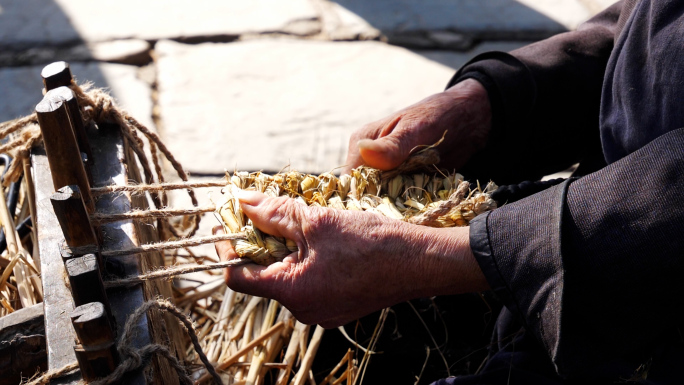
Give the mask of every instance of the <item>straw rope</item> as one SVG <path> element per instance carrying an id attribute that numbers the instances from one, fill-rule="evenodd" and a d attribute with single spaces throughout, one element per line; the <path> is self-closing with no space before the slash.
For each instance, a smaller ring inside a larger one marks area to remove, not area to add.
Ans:
<path id="1" fill-rule="evenodd" d="M 247 238 L 230 241 L 237 256 L 249 258 L 261 265 L 268 265 L 284 258 L 298 249 L 295 241 L 269 235 L 259 230 L 243 212 L 236 195 L 241 190 L 257 191 L 273 197 L 282 196 L 293 198 L 301 204 L 344 210 L 366 211 L 421 226 L 442 227 L 467 226 L 473 218 L 498 206 L 490 194 L 498 187 L 493 183 L 488 183 L 483 189 L 478 185 L 474 187 L 459 174 L 446 172 L 407 174 L 397 174 L 393 171 L 382 171 L 360 165 L 349 174 L 338 177 L 330 173 L 318 175 L 303 174 L 293 171 L 271 175 L 259 172 L 254 173 L 236 172 L 228 178 L 230 182 L 223 190 L 223 203 L 217 203 L 217 211 L 226 233 L 246 233 Z M 432 146 L 413 154 L 399 169 L 408 170 L 426 166 L 425 161 L 437 161 L 435 150 Z"/>

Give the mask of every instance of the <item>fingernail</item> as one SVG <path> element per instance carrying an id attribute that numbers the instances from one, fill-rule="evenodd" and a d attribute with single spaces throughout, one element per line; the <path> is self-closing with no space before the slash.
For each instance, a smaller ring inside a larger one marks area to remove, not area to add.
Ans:
<path id="1" fill-rule="evenodd" d="M 240 189 L 235 192 L 235 197 L 239 200 L 241 204 L 253 205 L 257 205 L 260 199 L 260 195 L 257 192 Z"/>
<path id="2" fill-rule="evenodd" d="M 360 150 L 361 149 L 367 149 L 377 151 L 377 147 L 378 147 L 377 143 L 373 140 L 369 139 L 360 139 L 357 144 Z"/>

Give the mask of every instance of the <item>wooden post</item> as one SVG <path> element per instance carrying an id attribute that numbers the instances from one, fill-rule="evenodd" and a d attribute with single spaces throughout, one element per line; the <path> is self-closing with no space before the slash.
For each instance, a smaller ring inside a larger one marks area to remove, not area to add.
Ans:
<path id="1" fill-rule="evenodd" d="M 102 279 L 100 266 L 96 254 L 89 254 L 82 257 L 77 257 L 66 260 L 65 265 L 75 306 L 79 306 L 94 302 L 99 302 L 103 304 L 108 314 L 111 314 L 111 310 Z"/>
<path id="2" fill-rule="evenodd" d="M 63 61 L 58 61 L 45 66 L 41 72 L 46 92 L 58 87 L 71 85 L 72 79 L 72 74 L 68 63 Z"/>
<path id="3" fill-rule="evenodd" d="M 93 160 L 92 150 L 87 139 L 85 128 L 79 106 L 78 102 L 73 92 L 69 87 L 72 83 L 72 74 L 68 63 L 61 61 L 52 63 L 44 67 L 41 73 L 46 91 L 50 91 L 55 90 L 67 103 L 70 114 L 72 118 L 72 127 L 80 150 L 83 155 L 89 181 L 92 185 L 92 177 L 90 170 Z"/>
<path id="4" fill-rule="evenodd" d="M 88 382 L 106 376 L 115 370 L 119 363 L 119 359 L 114 340 L 114 334 L 109 322 L 109 317 L 102 303 L 92 302 L 75 308 L 71 313 L 72 324 L 80 344 L 73 347 L 83 379 Z"/>
<path id="5" fill-rule="evenodd" d="M 89 245 L 97 245 L 98 241 L 90 222 L 89 216 L 82 198 L 81 191 L 77 185 L 69 185 L 61 188 L 50 197 L 51 202 L 56 216 L 58 220 L 68 246 L 73 249 Z"/>
<path id="6" fill-rule="evenodd" d="M 94 212 L 94 202 L 90 193 L 90 186 L 72 128 L 71 120 L 67 106 L 63 99 L 50 91 L 36 107 L 36 111 L 43 138 L 45 148 L 52 173 L 53 183 L 55 190 L 71 185 L 78 185 L 86 208 L 90 212 Z"/>
<path id="7" fill-rule="evenodd" d="M 69 113 L 71 119 L 72 127 L 81 155 L 86 166 L 86 170 L 88 175 L 90 184 L 92 184 L 92 177 L 90 173 L 90 167 L 93 161 L 93 156 L 91 147 L 87 138 L 83 120 L 77 99 L 72 89 L 62 86 L 63 87 L 58 87 L 50 91 L 51 94 L 62 99 L 66 102 Z"/>

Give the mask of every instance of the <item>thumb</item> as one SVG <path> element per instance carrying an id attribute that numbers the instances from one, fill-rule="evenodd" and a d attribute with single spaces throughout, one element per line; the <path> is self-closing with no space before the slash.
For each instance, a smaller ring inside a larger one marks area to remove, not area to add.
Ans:
<path id="1" fill-rule="evenodd" d="M 299 217 L 301 206 L 292 199 L 285 197 L 269 197 L 261 192 L 242 190 L 237 190 L 235 196 L 239 201 L 242 210 L 249 219 L 251 219 L 255 227 L 264 232 L 273 236 L 282 237 L 296 241 L 300 239 L 301 229 Z"/>
<path id="2" fill-rule="evenodd" d="M 374 140 L 368 139 L 363 139 L 358 142 L 359 152 L 365 164 L 368 166 L 382 170 L 388 170 L 396 168 L 408 158 L 411 148 L 402 142 L 394 135 L 391 134 Z"/>

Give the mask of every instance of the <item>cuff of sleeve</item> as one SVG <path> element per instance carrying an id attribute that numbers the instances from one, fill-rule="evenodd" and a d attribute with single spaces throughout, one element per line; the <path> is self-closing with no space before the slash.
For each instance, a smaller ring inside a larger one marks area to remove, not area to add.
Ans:
<path id="1" fill-rule="evenodd" d="M 488 230 L 488 220 L 491 212 L 488 212 L 473 219 L 470 223 L 470 233 L 469 237 L 471 250 L 489 285 L 494 294 L 508 306 L 512 306 L 516 307 L 513 295 L 509 286 L 501 274 L 490 243 L 491 242 Z M 509 309 L 516 313 L 520 313 L 515 309 Z"/>
<path id="2" fill-rule="evenodd" d="M 567 191 L 572 179 L 524 199 L 504 206 L 487 214 L 475 218 L 470 225 L 470 241 L 471 249 L 490 286 L 508 309 L 519 316 L 525 326 L 543 345 L 555 365 L 559 364 L 557 358 L 564 290 L 564 269 L 561 248 L 563 213 L 566 207 Z"/>

